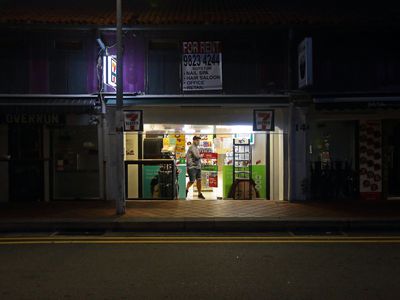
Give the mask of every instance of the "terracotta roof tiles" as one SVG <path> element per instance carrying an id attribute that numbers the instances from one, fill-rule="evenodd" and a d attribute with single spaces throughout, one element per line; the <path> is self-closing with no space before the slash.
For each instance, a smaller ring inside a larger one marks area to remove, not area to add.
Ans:
<path id="1" fill-rule="evenodd" d="M 247 24 L 252 25 L 325 24 L 347 24 L 386 21 L 397 22 L 398 18 L 394 12 L 389 16 L 384 17 L 357 10 L 332 10 L 328 8 L 309 8 L 292 6 L 272 5 L 273 1 L 251 0 L 204 0 L 200 1 L 192 0 L 124 0 L 124 6 L 123 21 L 125 25 L 137 25 L 198 24 L 220 24 L 225 25 L 234 24 L 241 25 Z M 77 0 L 50 2 L 43 0 L 30 1 L 26 0 L 19 0 L 23 5 L 5 5 L 0 14 L 0 24 L 52 24 L 115 25 L 115 12 L 114 8 L 115 0 Z"/>

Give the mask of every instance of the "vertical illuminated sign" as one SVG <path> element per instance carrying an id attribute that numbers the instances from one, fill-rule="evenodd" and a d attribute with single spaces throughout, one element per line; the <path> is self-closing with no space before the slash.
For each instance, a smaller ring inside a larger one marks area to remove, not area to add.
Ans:
<path id="1" fill-rule="evenodd" d="M 313 84 L 313 76 L 312 45 L 312 38 L 307 37 L 299 44 L 298 49 L 298 84 L 299 88 L 310 86 Z"/>
<path id="2" fill-rule="evenodd" d="M 117 63 L 116 56 L 104 56 L 103 59 L 103 83 L 107 85 L 111 86 L 115 88 L 117 83 Z"/>

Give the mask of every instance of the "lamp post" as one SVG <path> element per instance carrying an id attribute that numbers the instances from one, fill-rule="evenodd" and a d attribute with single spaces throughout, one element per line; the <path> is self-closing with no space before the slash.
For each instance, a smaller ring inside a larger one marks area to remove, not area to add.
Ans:
<path id="1" fill-rule="evenodd" d="M 117 191 L 116 202 L 116 211 L 117 215 L 124 215 L 126 207 L 125 198 L 125 173 L 124 162 L 123 131 L 124 127 L 123 108 L 123 61 L 122 28 L 122 0 L 116 0 L 116 10 L 117 40 L 116 38 L 117 46 L 117 75 L 116 98 L 115 124 L 116 132 L 116 149 L 117 153 L 116 168 Z"/>

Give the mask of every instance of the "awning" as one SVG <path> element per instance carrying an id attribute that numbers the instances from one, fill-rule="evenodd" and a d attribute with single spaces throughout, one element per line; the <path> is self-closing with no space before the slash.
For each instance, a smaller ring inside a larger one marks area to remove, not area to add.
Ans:
<path id="1" fill-rule="evenodd" d="M 289 94 L 244 94 L 240 95 L 208 94 L 186 94 L 184 95 L 139 95 L 135 96 L 129 95 L 124 95 L 123 102 L 125 107 L 137 105 L 140 106 L 189 106 L 193 107 L 198 106 L 245 106 L 276 107 L 283 107 L 288 106 L 290 98 Z M 116 98 L 114 94 L 109 96 L 105 96 L 105 99 L 107 106 L 114 106 L 116 103 Z"/>
<path id="2" fill-rule="evenodd" d="M 400 96 L 353 96 L 347 96 L 343 97 L 318 97 L 312 98 L 316 109 L 325 110 L 332 110 L 355 109 L 400 109 Z"/>
<path id="3" fill-rule="evenodd" d="M 0 114 L 7 113 L 64 113 L 87 114 L 95 114 L 100 111 L 101 105 L 98 99 L 97 95 L 16 95 L 0 94 Z"/>

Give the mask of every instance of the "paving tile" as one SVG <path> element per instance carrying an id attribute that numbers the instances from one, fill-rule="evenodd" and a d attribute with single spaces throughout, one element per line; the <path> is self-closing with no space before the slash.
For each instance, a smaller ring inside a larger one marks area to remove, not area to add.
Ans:
<path id="1" fill-rule="evenodd" d="M 277 218 L 281 219 L 290 218 L 323 218 L 327 219 L 338 218 L 400 218 L 400 202 L 362 203 L 363 202 L 335 203 L 316 202 L 308 203 L 291 203 L 280 201 L 252 200 L 246 200 L 190 201 L 128 201 L 125 215 L 121 217 L 123 221 L 132 218 L 136 219 L 145 218 L 239 218 Z M 115 217 L 115 210 L 114 203 L 103 201 L 95 201 L 91 202 L 61 202 L 39 203 L 4 203 L 0 205 L 0 220 L 27 219 L 94 219 Z"/>

